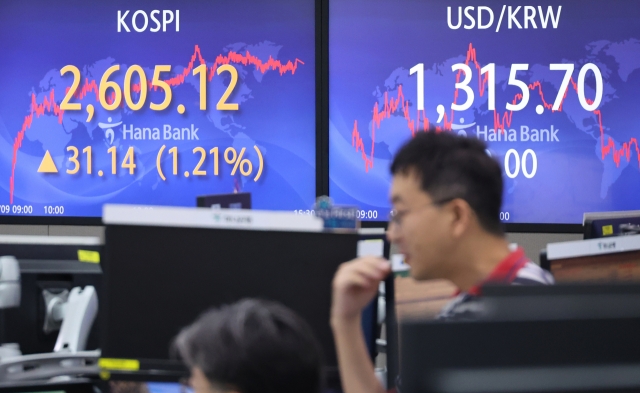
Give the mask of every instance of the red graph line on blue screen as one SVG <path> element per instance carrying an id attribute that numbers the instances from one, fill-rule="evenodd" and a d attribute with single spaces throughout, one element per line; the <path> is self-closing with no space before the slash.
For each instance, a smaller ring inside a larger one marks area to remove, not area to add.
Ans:
<path id="1" fill-rule="evenodd" d="M 211 67 L 207 69 L 209 82 L 211 81 L 218 67 L 225 64 L 240 64 L 245 66 L 250 65 L 263 74 L 271 70 L 277 70 L 281 76 L 287 73 L 295 74 L 299 64 L 304 65 L 304 62 L 298 59 L 284 63 L 271 57 L 266 62 L 246 51 L 244 55 L 230 50 L 226 55 L 222 54 L 218 55 Z M 48 95 L 44 97 L 42 103 L 38 103 L 35 92 L 31 97 L 30 114 L 26 116 L 19 132 L 14 140 L 13 147 L 12 170 L 10 180 L 10 203 L 13 203 L 15 176 L 15 170 L 17 162 L 17 154 L 22 144 L 26 132 L 32 125 L 34 117 L 38 118 L 46 114 L 52 114 L 58 117 L 58 122 L 62 124 L 64 113 L 56 102 L 53 88 Z M 179 74 L 164 81 L 172 87 L 181 85 L 193 70 L 196 61 L 200 64 L 207 64 L 197 44 L 188 66 Z M 82 99 L 92 92 L 95 94 L 96 102 L 100 103 L 98 82 L 85 78 L 82 86 L 74 94 L 75 99 Z M 132 90 L 137 93 L 141 91 L 141 84 L 132 84 Z M 108 103 L 113 103 L 115 92 L 106 98 Z M 157 90 L 159 86 L 151 86 L 151 81 L 148 81 L 149 89 Z M 69 91 L 67 87 L 65 94 Z"/>
<path id="2" fill-rule="evenodd" d="M 360 152 L 365 165 L 366 173 L 373 167 L 374 155 L 374 149 L 376 141 L 376 130 L 380 128 L 382 122 L 400 110 L 412 135 L 421 130 L 428 129 L 430 122 L 423 110 L 416 110 L 415 120 L 411 117 L 410 102 L 404 96 L 402 85 L 399 85 L 395 97 L 389 97 L 389 91 L 384 92 L 382 110 L 377 101 L 374 105 L 371 126 L 371 143 L 370 154 L 366 153 L 363 139 L 360 133 L 356 119 L 352 133 L 352 144 L 355 148 L 356 152 Z M 604 130 L 601 111 L 597 109 L 591 112 L 597 116 L 600 131 L 601 153 L 603 161 L 610 153 L 618 168 L 623 157 L 630 161 L 633 146 L 637 154 L 638 164 L 640 168 L 640 147 L 636 138 L 632 138 L 622 144 L 621 148 L 617 149 L 614 140 L 609 136 L 605 144 Z M 481 72 L 482 65 L 477 61 L 476 50 L 471 43 L 469 45 L 465 62 L 466 66 L 473 62 L 478 74 L 478 89 L 480 96 L 484 95 L 488 82 L 488 72 L 483 76 Z M 494 129 L 503 131 L 512 125 L 513 111 L 506 111 L 501 114 L 498 110 L 494 110 Z M 528 85 L 531 91 L 537 90 L 545 109 L 553 110 L 553 104 L 547 102 L 543 93 L 541 82 L 536 81 Z M 450 131 L 455 119 L 455 112 L 451 110 L 450 115 L 444 114 L 443 126 L 435 129 Z M 511 104 L 515 104 L 522 99 L 522 94 L 516 94 Z M 558 111 L 562 111 L 562 106 L 569 92 L 567 87 Z M 577 83 L 571 78 L 570 85 L 576 93 L 578 89 Z M 460 82 L 463 71 L 458 71 L 456 78 L 456 83 Z M 454 91 L 454 103 L 457 103 L 459 88 Z M 592 100 L 586 99 L 588 104 L 593 104 Z"/>

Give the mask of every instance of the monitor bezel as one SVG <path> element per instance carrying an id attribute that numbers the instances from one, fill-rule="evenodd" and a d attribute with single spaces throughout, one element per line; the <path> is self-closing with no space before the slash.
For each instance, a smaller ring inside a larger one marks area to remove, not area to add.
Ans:
<path id="1" fill-rule="evenodd" d="M 509 223 L 505 223 L 504 228 L 506 233 L 554 233 L 577 234 L 583 233 L 583 225 L 579 224 L 531 224 Z M 361 228 L 386 228 L 388 225 L 388 221 L 361 221 Z"/>
<path id="2" fill-rule="evenodd" d="M 328 114 L 328 60 L 326 56 L 328 52 L 328 0 L 314 0 L 315 58 L 315 94 L 316 100 L 315 123 L 316 127 L 315 131 L 316 141 L 315 151 L 316 175 L 315 183 L 316 191 L 316 196 L 328 195 L 328 125 L 329 121 Z M 102 216 L 50 216 L 42 215 L 36 216 L 0 215 L 0 225 L 50 225 L 55 226 L 59 225 L 80 226 L 103 226 Z M 197 206 L 194 198 L 193 207 Z"/>

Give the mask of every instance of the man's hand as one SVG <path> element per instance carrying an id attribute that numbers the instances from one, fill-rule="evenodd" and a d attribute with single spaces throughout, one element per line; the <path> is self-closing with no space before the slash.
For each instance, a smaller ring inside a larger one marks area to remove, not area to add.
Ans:
<path id="1" fill-rule="evenodd" d="M 353 321 L 359 319 L 362 311 L 371 301 L 378 292 L 379 284 L 391 271 L 390 263 L 384 259 L 370 256 L 356 259 L 342 264 L 334 277 L 333 284 L 333 288 L 331 317 L 332 323 Z"/>
<path id="2" fill-rule="evenodd" d="M 378 293 L 379 284 L 391 271 L 389 262 L 381 258 L 371 257 L 363 257 L 342 264 L 334 277 L 333 284 L 333 294 L 331 314 L 331 323 L 334 335 L 343 389 L 344 393 L 384 393 L 384 389 L 374 374 L 374 366 L 371 361 L 364 339 L 361 323 L 361 314 L 363 309 Z"/>

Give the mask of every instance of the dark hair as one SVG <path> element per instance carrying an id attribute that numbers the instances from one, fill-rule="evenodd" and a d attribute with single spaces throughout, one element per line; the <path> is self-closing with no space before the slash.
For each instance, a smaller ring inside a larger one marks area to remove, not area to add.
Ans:
<path id="1" fill-rule="evenodd" d="M 202 315 L 191 325 L 183 329 L 174 341 L 174 348 L 188 366 L 200 368 L 212 384 L 236 389 L 243 393 L 318 393 L 321 388 L 321 359 L 320 348 L 308 324 L 292 311 L 284 306 L 274 302 L 252 299 L 245 299 L 233 304 L 210 310 Z"/>
<path id="2" fill-rule="evenodd" d="M 418 133 L 400 149 L 395 156 L 390 169 L 393 175 L 400 173 L 407 174 L 413 171 L 420 179 L 422 189 L 435 201 L 446 201 L 456 198 L 464 199 L 475 212 L 483 229 L 497 235 L 503 235 L 503 228 L 499 218 L 502 201 L 503 185 L 500 165 L 487 154 L 486 145 L 474 137 L 459 136 L 447 131 L 438 131 L 432 128 L 427 131 Z"/>

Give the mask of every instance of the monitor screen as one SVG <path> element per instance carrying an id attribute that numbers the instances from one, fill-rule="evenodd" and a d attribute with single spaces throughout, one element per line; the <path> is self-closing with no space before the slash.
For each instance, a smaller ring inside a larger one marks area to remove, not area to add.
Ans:
<path id="1" fill-rule="evenodd" d="M 640 208 L 640 158 L 637 139 L 640 135 L 640 95 L 640 8 L 635 1 L 574 0 L 526 5 L 518 1 L 489 0 L 482 3 L 465 0 L 343 0 L 330 2 L 329 53 L 330 84 L 329 97 L 330 115 L 329 158 L 330 194 L 337 203 L 360 206 L 362 219 L 387 220 L 389 209 L 390 164 L 394 154 L 411 136 L 430 126 L 487 142 L 489 154 L 501 164 L 505 187 L 500 219 L 506 223 L 579 224 L 585 211 L 631 210 Z"/>
<path id="2" fill-rule="evenodd" d="M 309 209 L 315 198 L 315 3 L 310 0 L 234 0 L 177 2 L 165 0 L 151 2 L 138 0 L 32 0 L 0 4 L 0 141 L 0 215 L 31 216 L 100 217 L 103 203 L 192 206 L 198 195 L 251 192 L 254 208 L 273 210 Z"/>
<path id="3" fill-rule="evenodd" d="M 586 213 L 584 216 L 584 222 L 583 227 L 584 239 L 600 238 L 610 236 L 616 236 L 624 234 L 628 234 L 637 230 L 640 223 L 640 213 L 636 211 L 629 211 L 627 212 L 614 212 L 592 213 Z"/>
<path id="4" fill-rule="evenodd" d="M 337 370 L 336 355 L 330 326 L 331 282 L 340 263 L 356 258 L 358 235 L 315 232 L 293 232 L 120 225 L 106 225 L 106 248 L 107 260 L 104 266 L 105 303 L 101 303 L 101 314 L 105 319 L 101 348 L 103 357 L 132 359 L 171 360 L 170 349 L 172 341 L 182 328 L 193 322 L 200 314 L 208 309 L 249 297 L 277 301 L 292 309 L 308 322 L 320 343 L 328 370 Z"/>
<path id="5" fill-rule="evenodd" d="M 198 196 L 196 203 L 198 207 L 208 207 L 214 209 L 251 209 L 251 193 L 232 193 L 230 194 L 220 194 L 214 195 Z"/>
<path id="6" fill-rule="evenodd" d="M 637 303 L 628 302 L 621 306 L 619 297 L 601 299 L 600 304 L 611 310 L 605 315 L 589 310 L 594 298 L 585 299 L 581 290 L 568 296 L 542 296 L 536 299 L 538 316 L 534 319 L 516 320 L 510 319 L 451 322 L 444 323 L 414 322 L 404 325 L 401 331 L 401 370 L 402 390 L 416 393 L 491 392 L 576 392 L 636 392 L 640 386 L 640 347 L 637 335 L 640 323 L 637 313 Z M 554 303 L 568 299 L 572 308 L 586 310 L 578 317 L 549 316 L 544 308 L 554 308 Z"/>

